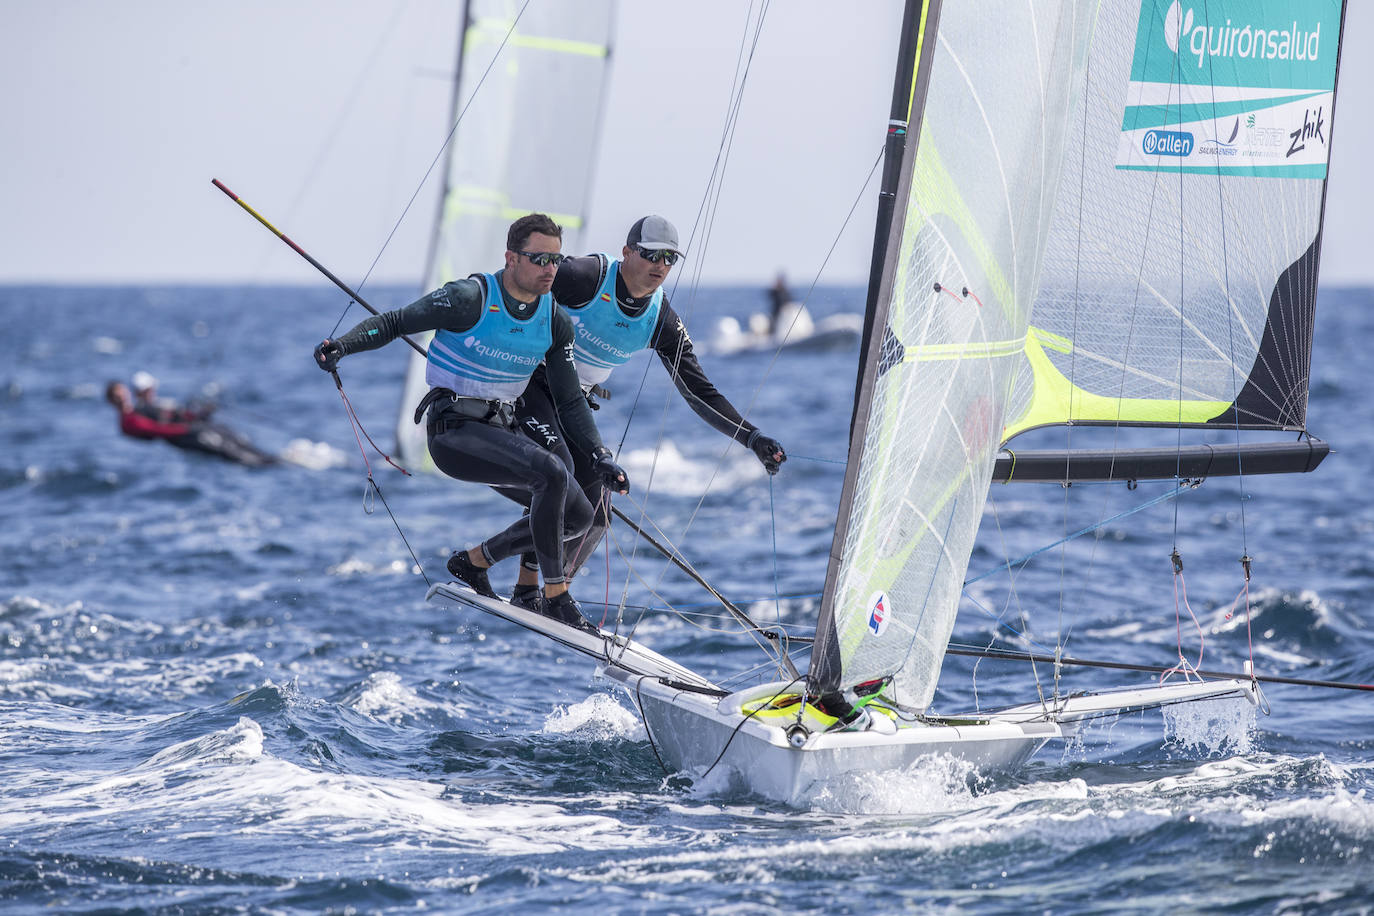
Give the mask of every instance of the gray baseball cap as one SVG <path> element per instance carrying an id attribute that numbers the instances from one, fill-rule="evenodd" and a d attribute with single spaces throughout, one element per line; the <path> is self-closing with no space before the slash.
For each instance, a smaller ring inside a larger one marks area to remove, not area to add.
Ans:
<path id="1" fill-rule="evenodd" d="M 663 217 L 656 215 L 648 215 L 635 222 L 628 233 L 627 245 L 632 248 L 637 246 L 649 250 L 668 250 L 681 253 L 678 243 L 678 234 L 673 224 Z"/>

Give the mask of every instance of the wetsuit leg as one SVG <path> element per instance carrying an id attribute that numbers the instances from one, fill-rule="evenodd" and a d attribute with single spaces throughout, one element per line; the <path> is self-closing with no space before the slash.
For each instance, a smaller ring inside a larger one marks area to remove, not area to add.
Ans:
<path id="1" fill-rule="evenodd" d="M 537 557 L 546 584 L 563 583 L 563 540 L 584 533 L 592 519 L 592 508 L 559 457 L 520 433 L 473 419 L 429 437 L 429 450 L 437 468 L 453 478 L 529 493 L 530 515 L 481 544 L 484 552 L 492 563 L 519 553 L 532 551 Z"/>
<path id="2" fill-rule="evenodd" d="M 570 540 L 565 546 L 565 574 L 570 580 L 591 557 L 605 535 L 609 522 L 609 494 L 600 476 L 593 472 L 589 457 L 577 454 L 574 458 L 574 472 L 576 480 L 594 511 L 594 518 L 585 533 Z"/>
<path id="3" fill-rule="evenodd" d="M 544 366 L 539 366 L 521 399 L 521 407 L 517 414 L 517 426 L 534 440 L 556 453 L 572 471 L 575 479 L 596 513 L 585 534 L 571 538 L 564 546 L 564 576 L 570 580 L 589 559 L 603 538 L 608 525 L 607 492 L 601 479 L 592 469 L 589 455 L 572 454 L 559 425 L 557 411 L 544 372 Z M 532 567 L 535 561 L 533 554 L 525 554 L 521 562 Z"/>
<path id="4" fill-rule="evenodd" d="M 557 410 L 549 390 L 544 365 L 537 368 L 520 400 L 516 416 L 516 427 L 533 441 L 557 455 L 571 472 L 575 467 L 573 457 L 564 438 L 558 421 Z M 537 568 L 537 557 L 530 551 L 521 556 L 522 565 L 529 569 Z M 520 497 L 509 492 L 502 493 L 520 502 Z M 567 564 L 567 545 L 565 545 L 565 567 Z"/>

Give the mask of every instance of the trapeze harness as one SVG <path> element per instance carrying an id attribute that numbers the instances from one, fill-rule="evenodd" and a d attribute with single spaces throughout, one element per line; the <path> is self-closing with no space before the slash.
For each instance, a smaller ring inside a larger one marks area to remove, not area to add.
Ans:
<path id="1" fill-rule="evenodd" d="M 514 430 L 515 403 L 552 344 L 555 306 L 551 293 L 540 296 L 529 319 L 510 316 L 495 275 L 473 275 L 484 287 L 482 313 L 474 327 L 464 331 L 437 330 L 430 346 L 425 379 L 432 387 L 416 409 L 415 422 L 428 410 L 428 430 L 431 456 L 442 471 L 456 478 L 530 493 L 530 514 L 478 545 L 492 564 L 506 557 L 532 551 L 536 556 L 546 584 L 563 583 L 562 542 L 585 531 L 592 519 L 592 507 L 578 488 L 567 486 L 568 476 L 561 460 Z M 461 435 L 443 436 L 447 431 L 469 425 Z"/>
<path id="2" fill-rule="evenodd" d="M 424 380 L 432 387 L 417 406 L 413 420 L 417 424 L 428 409 L 427 433 L 432 436 L 473 418 L 508 429 L 514 426 L 515 400 L 521 395 L 552 342 L 553 294 L 541 294 L 529 319 L 517 319 L 507 310 L 498 280 L 491 274 L 472 274 L 484 288 L 483 310 L 475 326 L 465 331 L 437 330 L 429 347 Z"/>

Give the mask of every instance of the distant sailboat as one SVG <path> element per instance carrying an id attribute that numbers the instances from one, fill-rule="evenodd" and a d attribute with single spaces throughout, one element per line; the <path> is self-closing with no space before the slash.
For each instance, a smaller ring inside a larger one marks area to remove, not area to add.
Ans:
<path id="1" fill-rule="evenodd" d="M 728 693 L 700 675 L 675 671 L 611 637 L 580 649 L 599 658 L 640 709 L 656 752 L 669 767 L 698 776 L 719 766 L 755 793 L 803 803 L 813 782 L 845 774 L 891 772 L 932 753 L 959 756 L 988 773 L 1016 768 L 1049 740 L 1071 736 L 1100 716 L 1202 700 L 1260 701 L 1254 678 L 1187 679 L 1098 693 L 1061 693 L 1058 677 L 1029 703 L 1000 711 L 946 717 L 931 710 L 990 484 L 1000 480 L 1163 479 L 1312 470 L 1327 450 L 1304 429 L 1316 279 L 1343 7 L 1338 0 L 1273 5 L 1247 0 L 1215 0 L 1196 8 L 1152 0 L 1063 0 L 1002 9 L 994 31 L 977 5 L 908 0 L 902 26 L 846 476 L 808 670 L 768 639 L 781 680 Z M 1033 428 L 1086 425 L 1168 428 L 1154 447 L 1022 453 L 1004 447 L 1012 437 Z M 1234 443 L 1184 446 L 1179 429 L 1231 430 Z M 1298 433 L 1298 442 L 1240 442 L 1240 430 Z M 430 595 L 474 604 L 459 586 L 440 585 Z M 558 625 L 531 618 L 522 624 L 550 633 Z"/>
<path id="2" fill-rule="evenodd" d="M 600 129 L 614 27 L 614 0 L 596 0 L 574 4 L 538 0 L 523 8 L 504 0 L 469 0 L 465 3 L 449 125 L 458 124 L 447 150 L 444 184 L 425 271 L 425 292 L 475 271 L 494 269 L 503 263 L 508 225 L 527 212 L 547 212 L 563 229 L 563 252 L 580 254 Z M 425 358 L 411 353 L 396 423 L 397 457 L 408 467 L 434 471 L 427 448 L 424 426 L 413 423 L 413 409 L 428 389 L 424 379 Z M 530 112 L 537 113 L 538 133 L 529 132 Z"/>

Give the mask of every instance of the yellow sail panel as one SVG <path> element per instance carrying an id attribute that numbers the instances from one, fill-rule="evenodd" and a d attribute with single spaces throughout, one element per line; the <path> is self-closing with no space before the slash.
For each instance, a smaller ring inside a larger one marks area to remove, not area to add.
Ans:
<path id="1" fill-rule="evenodd" d="M 1047 347 L 1070 355 L 1074 346 L 1067 338 L 1032 327 L 1024 342 L 1024 352 L 1032 374 L 1032 391 L 1028 408 L 1004 427 L 1001 440 L 1004 443 L 1019 434 L 1038 427 L 1071 423 L 1104 423 L 1173 425 L 1205 423 L 1223 413 L 1230 405 L 1227 401 L 1201 399 L 1195 400 L 1111 397 L 1092 393 L 1074 384 L 1052 362 L 1045 351 Z"/>

